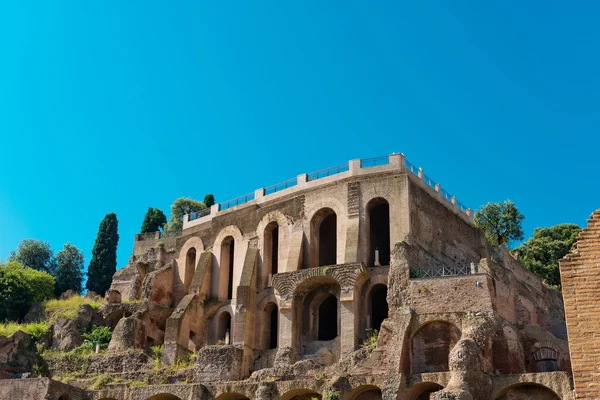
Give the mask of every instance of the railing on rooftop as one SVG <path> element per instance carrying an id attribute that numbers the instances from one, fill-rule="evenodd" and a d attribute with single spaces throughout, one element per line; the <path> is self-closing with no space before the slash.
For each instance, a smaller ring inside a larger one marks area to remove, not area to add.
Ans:
<path id="1" fill-rule="evenodd" d="M 368 168 L 377 166 L 388 165 L 389 163 L 389 156 L 382 156 L 380 157 L 361 159 L 361 168 Z"/>
<path id="2" fill-rule="evenodd" d="M 176 229 L 174 230 L 170 230 L 162 231 L 160 234 L 160 238 L 176 237 L 181 235 L 182 233 L 182 229 Z"/>
<path id="3" fill-rule="evenodd" d="M 405 168 L 412 173 L 424 181 L 424 183 L 436 191 L 448 201 L 456 205 L 457 208 L 471 216 L 470 210 L 464 205 L 456 200 L 457 199 L 444 189 L 439 184 L 423 173 L 423 170 L 417 167 L 409 161 L 405 159 Z M 307 181 L 312 181 L 316 180 L 348 171 L 350 166 L 348 162 L 317 171 L 307 174 Z M 390 156 L 381 156 L 372 158 L 360 159 L 360 168 L 367 168 L 386 165 L 390 165 Z M 255 199 L 255 194 L 251 193 L 219 204 L 219 210 L 225 210 L 235 206 L 244 204 Z M 297 178 L 293 178 L 288 180 L 268 187 L 264 189 L 264 195 L 269 195 L 297 185 Z M 210 209 L 208 208 L 189 214 L 189 221 L 191 221 L 210 215 Z M 398 156 L 403 156 L 399 153 Z"/>
<path id="4" fill-rule="evenodd" d="M 220 210 L 226 210 L 232 207 L 239 205 L 244 204 L 250 201 L 254 200 L 254 193 L 250 193 L 252 194 L 247 194 L 225 202 L 224 203 L 220 203 Z"/>
<path id="5" fill-rule="evenodd" d="M 190 213 L 189 216 L 189 221 L 195 220 L 201 218 L 205 216 L 210 215 L 211 211 L 209 207 L 206 208 L 195 212 Z"/>
<path id="6" fill-rule="evenodd" d="M 297 183 L 297 178 L 294 178 L 265 188 L 265 193 L 263 194 L 267 195 L 295 186 Z"/>
<path id="7" fill-rule="evenodd" d="M 458 266 L 442 266 L 427 268 L 411 268 L 410 273 L 410 278 L 416 279 L 417 278 L 430 278 L 452 276 L 466 275 L 475 274 L 479 273 L 479 264 L 471 263 L 470 265 Z"/>
<path id="8" fill-rule="evenodd" d="M 328 168 L 314 172 L 308 174 L 308 181 L 311 181 L 338 174 L 339 173 L 344 172 L 349 170 L 349 163 L 344 163 Z"/>

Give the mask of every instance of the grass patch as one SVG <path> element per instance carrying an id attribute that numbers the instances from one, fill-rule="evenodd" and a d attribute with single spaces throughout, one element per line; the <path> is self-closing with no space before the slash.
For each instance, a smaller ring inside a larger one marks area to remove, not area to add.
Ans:
<path id="1" fill-rule="evenodd" d="M 104 303 L 104 299 L 98 299 L 86 298 L 79 296 L 73 296 L 67 299 L 53 299 L 46 301 L 43 305 L 45 312 L 50 315 L 49 322 L 54 322 L 60 320 L 72 320 L 77 314 L 78 307 L 82 304 L 89 304 L 93 310 L 98 310 Z"/>
<path id="2" fill-rule="evenodd" d="M 146 386 L 149 384 L 146 382 L 137 380 L 133 380 L 135 381 L 130 382 L 128 386 L 131 388 L 134 387 L 139 387 Z"/>
<path id="3" fill-rule="evenodd" d="M 179 359 L 175 361 L 175 363 L 166 367 L 166 372 L 171 373 L 176 372 L 181 370 L 190 369 L 194 367 L 197 361 L 198 357 L 198 353 L 188 353 L 187 357 L 183 359 Z"/>
<path id="4" fill-rule="evenodd" d="M 102 374 L 97 377 L 93 383 L 89 386 L 89 390 L 100 390 L 104 388 L 107 384 L 112 382 L 114 380 L 113 379 L 110 375 L 106 374 Z"/>
<path id="5" fill-rule="evenodd" d="M 16 331 L 20 330 L 32 336 L 34 340 L 37 340 L 49 332 L 50 326 L 47 322 L 35 323 L 30 323 L 22 324 L 15 322 L 7 322 L 9 323 L 0 324 L 0 336 L 4 336 L 8 337 L 15 333 Z"/>
<path id="6" fill-rule="evenodd" d="M 378 334 L 378 330 L 374 329 L 370 329 L 368 338 L 362 343 L 361 347 L 364 348 L 372 346 L 376 344 L 377 342 Z"/>

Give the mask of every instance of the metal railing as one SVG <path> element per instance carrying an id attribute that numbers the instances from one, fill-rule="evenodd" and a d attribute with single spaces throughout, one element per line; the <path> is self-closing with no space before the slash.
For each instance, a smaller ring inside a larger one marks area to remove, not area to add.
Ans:
<path id="1" fill-rule="evenodd" d="M 388 165 L 389 163 L 389 156 L 380 156 L 382 157 L 369 158 L 365 159 L 361 159 L 361 168 L 368 168 L 377 166 Z"/>
<path id="2" fill-rule="evenodd" d="M 189 221 L 195 220 L 201 218 L 205 216 L 210 215 L 211 211 L 210 208 L 207 208 L 200 210 L 189 214 Z"/>
<path id="3" fill-rule="evenodd" d="M 475 274 L 479 273 L 479 264 L 471 263 L 470 265 L 460 266 L 443 266 L 427 268 L 423 268 L 413 269 L 411 267 L 410 274 L 410 278 L 431 278 L 451 276 L 455 276 Z"/>
<path id="4" fill-rule="evenodd" d="M 294 178 L 265 188 L 265 195 L 267 195 L 295 186 L 297 183 L 297 178 Z"/>
<path id="5" fill-rule="evenodd" d="M 424 174 L 423 175 L 423 181 L 429 186 L 435 190 L 437 185 L 437 183 L 431 179 L 431 178 Z"/>
<path id="6" fill-rule="evenodd" d="M 254 193 L 250 193 L 252 194 L 247 194 L 228 201 L 221 203 L 220 204 L 220 210 L 226 210 L 232 207 L 239 205 L 244 204 L 250 201 L 254 200 Z"/>
<path id="7" fill-rule="evenodd" d="M 180 229 L 176 229 L 178 230 L 170 230 L 164 231 L 160 233 L 160 238 L 176 237 L 181 235 L 182 234 L 182 230 Z"/>
<path id="8" fill-rule="evenodd" d="M 414 165 L 407 160 L 406 159 L 405 164 L 406 168 L 411 172 L 416 175 L 418 176 L 419 173 L 419 169 Z"/>
<path id="9" fill-rule="evenodd" d="M 349 167 L 348 163 L 343 163 L 345 164 L 340 164 L 332 167 L 321 170 L 307 174 L 308 176 L 308 181 L 311 181 L 338 174 L 339 173 L 348 171 Z"/>

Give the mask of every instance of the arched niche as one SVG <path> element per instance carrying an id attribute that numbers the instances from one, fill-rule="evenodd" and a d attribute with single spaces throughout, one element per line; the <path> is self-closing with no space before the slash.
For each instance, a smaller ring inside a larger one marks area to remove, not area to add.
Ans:
<path id="1" fill-rule="evenodd" d="M 382 198 L 374 198 L 367 204 L 366 211 L 367 237 L 369 256 L 369 266 L 375 266 L 376 262 L 376 250 L 378 255 L 378 265 L 389 266 L 390 262 L 390 208 L 388 201 Z"/>
<path id="2" fill-rule="evenodd" d="M 337 215 L 333 209 L 329 208 L 322 208 L 314 214 L 311 220 L 310 229 L 310 252 L 311 266 L 319 266 L 334 265 L 338 263 L 337 256 L 338 247 L 337 242 L 337 234 L 338 226 Z"/>
<path id="3" fill-rule="evenodd" d="M 449 370 L 449 362 L 448 358 L 451 348 L 460 340 L 461 334 L 460 330 L 454 325 L 448 322 L 442 321 L 432 321 L 420 327 L 411 339 L 411 373 L 414 374 L 430 372 L 443 372 Z"/>

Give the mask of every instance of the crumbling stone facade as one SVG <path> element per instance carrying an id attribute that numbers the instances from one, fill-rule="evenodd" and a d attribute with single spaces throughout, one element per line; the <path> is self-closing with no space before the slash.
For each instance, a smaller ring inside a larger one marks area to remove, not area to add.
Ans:
<path id="1" fill-rule="evenodd" d="M 600 341 L 598 337 L 600 328 L 600 310 L 598 306 L 598 300 L 600 296 L 600 209 L 593 213 L 588 221 L 588 225 L 579 235 L 573 250 L 560 263 L 560 271 L 565 304 L 566 319 L 570 341 L 569 343 L 573 368 L 573 377 L 577 399 L 600 399 Z"/>
<path id="2" fill-rule="evenodd" d="M 162 363 L 170 364 L 192 352 L 199 354 L 197 364 L 186 384 L 154 385 L 134 388 L 116 385 L 101 391 L 86 392 L 94 400 L 255 399 L 321 399 L 338 397 L 346 400 L 387 399 L 573 399 L 571 368 L 561 294 L 546 287 L 503 249 L 492 249 L 472 223 L 471 214 L 447 192 L 405 160 L 403 154 L 393 154 L 381 160 L 354 160 L 333 169 L 299 177 L 282 185 L 259 190 L 240 201 L 213 206 L 210 210 L 185 217 L 180 237 L 137 236 L 129 265 L 115 274 L 104 316 L 116 326 L 111 347 L 120 351 L 128 346 L 144 350 L 154 345 L 163 345 Z"/>

